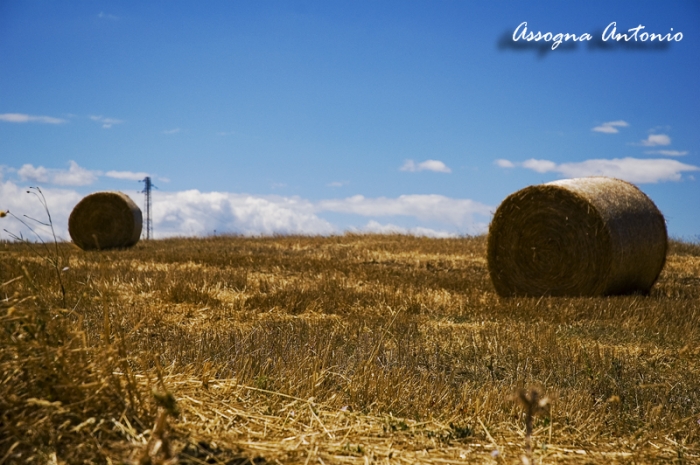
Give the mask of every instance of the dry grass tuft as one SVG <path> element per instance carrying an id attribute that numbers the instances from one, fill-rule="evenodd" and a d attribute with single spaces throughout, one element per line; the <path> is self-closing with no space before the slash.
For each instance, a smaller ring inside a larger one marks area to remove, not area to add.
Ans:
<path id="1" fill-rule="evenodd" d="M 85 197 L 75 206 L 69 218 L 69 232 L 74 243 L 84 250 L 104 250 L 114 248 L 130 247 L 137 243 L 141 235 L 142 223 L 141 209 L 125 194 L 120 192 L 96 192 Z"/>
<path id="2" fill-rule="evenodd" d="M 85 332 L 83 315 L 48 305 L 40 296 L 18 297 L 26 293 L 16 290 L 12 297 L 4 299 L 0 321 L 3 330 L 0 334 L 0 371 L 3 375 L 0 393 L 0 459 L 12 458 L 11 462 L 33 459 L 46 462 L 51 454 L 74 461 L 90 460 L 103 455 L 104 443 L 125 441 L 130 434 L 136 437 L 153 413 L 150 406 L 134 376 L 123 338 L 111 343 L 100 341 L 90 342 L 91 337 Z M 26 278 L 7 281 L 2 288 L 3 293 L 14 285 L 26 284 Z"/>
<path id="3" fill-rule="evenodd" d="M 507 197 L 497 209 L 489 230 L 488 258 L 491 280 L 500 296 L 593 296 L 623 294 L 637 292 L 648 293 L 663 268 L 667 246 L 667 234 L 664 218 L 651 200 L 633 184 L 603 176 L 562 180 L 525 188 Z"/>
<path id="4" fill-rule="evenodd" d="M 65 272 L 66 305 L 52 269 L 20 243 L 0 243 L 0 399 L 0 462 L 201 464 L 288 463 L 513 463 L 523 458 L 536 463 L 608 463 L 695 462 L 700 458 L 700 254 L 696 246 L 672 241 L 665 269 L 648 296 L 499 298 L 488 278 L 485 237 L 440 240 L 402 236 L 349 235 L 324 238 L 307 237 L 175 239 L 140 243 L 130 249 L 93 254 L 59 243 L 70 270 Z M 535 415 L 537 409 L 518 406 L 511 393 L 538 385 L 537 400 L 530 390 L 522 391 L 525 404 L 537 405 L 546 392 L 550 411 Z"/>

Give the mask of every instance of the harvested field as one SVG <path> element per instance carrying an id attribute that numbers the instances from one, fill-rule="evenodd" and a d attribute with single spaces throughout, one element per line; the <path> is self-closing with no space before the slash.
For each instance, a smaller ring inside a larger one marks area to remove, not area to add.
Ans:
<path id="1" fill-rule="evenodd" d="M 348 235 L 331 237 L 211 238 L 144 241 L 125 251 L 85 252 L 70 244 L 60 244 L 53 264 L 40 260 L 28 244 L 0 242 L 0 463 L 119 463 L 322 463 L 525 463 L 524 456 L 537 463 L 691 463 L 700 461 L 700 245 L 671 241 L 664 270 L 648 296 L 499 298 L 488 276 L 485 237 L 440 239 L 376 235 Z M 535 389 L 550 402 L 533 420 L 529 451 L 524 406 L 515 399 L 520 388 Z M 62 272 L 66 306 L 56 273 Z"/>

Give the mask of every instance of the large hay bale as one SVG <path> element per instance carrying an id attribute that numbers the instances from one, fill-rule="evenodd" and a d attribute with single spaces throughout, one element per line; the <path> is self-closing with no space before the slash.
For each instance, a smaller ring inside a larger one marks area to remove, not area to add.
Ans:
<path id="1" fill-rule="evenodd" d="M 74 243 L 84 250 L 119 248 L 130 247 L 137 243 L 140 237 L 142 228 L 142 213 L 138 206 L 124 193 L 112 191 L 106 192 L 97 192 L 84 197 L 74 208 L 69 218 L 69 232 Z"/>
<path id="2" fill-rule="evenodd" d="M 603 177 L 588 177 L 562 180 L 525 188 L 508 196 L 498 208 L 490 225 L 488 240 L 488 266 L 492 282 L 499 296 L 598 296 L 638 292 L 647 293 L 658 277 L 665 262 L 667 246 L 667 232 L 664 218 L 653 202 L 634 185 L 618 179 Z"/>

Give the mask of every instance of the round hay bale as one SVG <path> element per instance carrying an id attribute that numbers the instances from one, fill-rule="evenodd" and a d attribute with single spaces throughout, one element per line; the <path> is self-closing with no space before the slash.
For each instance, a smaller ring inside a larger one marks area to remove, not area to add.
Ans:
<path id="1" fill-rule="evenodd" d="M 490 225 L 487 248 L 489 274 L 499 296 L 599 296 L 639 292 L 647 294 L 658 277 L 665 262 L 667 246 L 667 232 L 664 218 L 653 202 L 635 186 L 622 180 L 605 177 L 588 177 L 562 180 L 525 188 L 508 196 L 498 208 Z"/>
<path id="2" fill-rule="evenodd" d="M 142 228 L 142 213 L 138 206 L 124 193 L 112 191 L 106 192 L 97 192 L 84 197 L 74 208 L 69 218 L 69 233 L 74 243 L 84 250 L 99 250 L 129 247 L 137 243 L 140 237 Z"/>

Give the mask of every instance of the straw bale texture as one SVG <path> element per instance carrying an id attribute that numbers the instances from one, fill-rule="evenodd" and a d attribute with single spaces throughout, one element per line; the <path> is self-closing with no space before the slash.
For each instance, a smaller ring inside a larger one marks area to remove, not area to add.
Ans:
<path id="1" fill-rule="evenodd" d="M 140 237 L 142 228 L 142 213 L 138 206 L 124 193 L 113 191 L 93 193 L 83 198 L 74 208 L 69 218 L 69 233 L 74 243 L 84 250 L 106 249 L 130 247 L 137 243 Z"/>
<path id="2" fill-rule="evenodd" d="M 667 232 L 664 218 L 653 202 L 634 185 L 618 179 L 603 177 L 588 177 L 562 180 L 528 187 L 512 194 L 504 200 L 497 210 L 490 226 L 488 240 L 488 266 L 492 282 L 499 296 L 593 296 L 623 294 L 636 292 L 647 293 L 658 277 L 665 262 L 667 247 Z"/>

